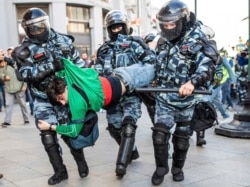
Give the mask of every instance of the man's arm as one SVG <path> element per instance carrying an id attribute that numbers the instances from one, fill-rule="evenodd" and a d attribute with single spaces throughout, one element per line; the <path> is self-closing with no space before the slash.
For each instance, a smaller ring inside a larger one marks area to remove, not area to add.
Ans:
<path id="1" fill-rule="evenodd" d="M 57 126 L 58 125 L 49 124 L 48 122 L 41 120 L 38 121 L 38 126 L 40 130 L 50 130 L 55 131 L 59 134 L 64 135 L 70 137 L 77 137 L 82 129 L 83 127 L 83 125 L 81 124 L 73 124 L 69 125 L 65 124 Z"/>

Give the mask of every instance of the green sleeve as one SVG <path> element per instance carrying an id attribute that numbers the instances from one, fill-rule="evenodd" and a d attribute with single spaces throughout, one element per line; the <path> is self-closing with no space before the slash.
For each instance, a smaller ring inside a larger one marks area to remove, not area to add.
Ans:
<path id="1" fill-rule="evenodd" d="M 62 124 L 64 125 L 60 125 L 56 127 L 56 132 L 59 134 L 64 135 L 70 137 L 77 137 L 82 129 L 83 128 L 83 124 L 72 124 L 68 125 L 66 124 Z"/>

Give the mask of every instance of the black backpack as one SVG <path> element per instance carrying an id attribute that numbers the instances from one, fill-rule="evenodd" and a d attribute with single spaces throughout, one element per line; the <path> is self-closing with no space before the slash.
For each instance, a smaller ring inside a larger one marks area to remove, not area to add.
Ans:
<path id="1" fill-rule="evenodd" d="M 205 102 L 201 101 L 200 102 L 196 104 L 191 122 L 191 128 L 195 131 L 202 131 L 212 127 L 215 125 L 218 125 L 217 114 L 215 108 L 213 104 L 209 102 Z"/>

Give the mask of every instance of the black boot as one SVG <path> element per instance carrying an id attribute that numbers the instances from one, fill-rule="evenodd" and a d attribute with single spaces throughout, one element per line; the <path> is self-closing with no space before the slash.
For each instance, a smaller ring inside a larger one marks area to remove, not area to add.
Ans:
<path id="1" fill-rule="evenodd" d="M 165 176 L 169 171 L 168 162 L 168 143 L 170 136 L 169 130 L 166 128 L 164 124 L 154 124 L 156 125 L 152 128 L 153 132 L 152 136 L 154 148 L 154 153 L 156 166 L 156 170 L 154 172 L 151 179 L 152 184 L 156 185 L 160 185 L 163 181 Z"/>
<path id="2" fill-rule="evenodd" d="M 198 131 L 196 132 L 197 140 L 196 144 L 197 146 L 201 146 L 206 144 L 205 135 L 205 130 L 201 131 Z"/>
<path id="3" fill-rule="evenodd" d="M 89 169 L 87 163 L 85 159 L 84 154 L 82 149 L 78 150 L 73 150 L 72 148 L 71 152 L 77 164 L 79 175 L 82 178 L 87 177 L 89 173 Z"/>
<path id="4" fill-rule="evenodd" d="M 48 131 L 41 133 L 41 139 L 45 149 L 49 157 L 49 159 L 53 167 L 55 174 L 51 177 L 49 178 L 48 183 L 50 185 L 54 185 L 61 182 L 63 180 L 64 180 L 68 179 L 68 175 L 67 170 L 64 164 L 60 153 L 58 141 L 57 143 L 57 137 L 55 133 L 47 132 Z"/>
<path id="5" fill-rule="evenodd" d="M 109 132 L 112 138 L 114 138 L 118 145 L 120 146 L 121 142 L 121 129 L 114 128 L 112 124 L 108 124 L 108 127 L 106 128 Z M 131 159 L 130 157 L 129 164 L 134 160 L 138 159 L 139 157 L 139 153 L 137 147 L 132 151 Z"/>
<path id="6" fill-rule="evenodd" d="M 184 165 L 185 161 L 186 160 L 179 160 L 174 157 L 176 157 L 175 154 L 173 154 L 172 167 L 171 171 L 173 176 L 173 180 L 179 182 L 179 181 L 183 181 L 184 179 L 184 174 L 182 169 Z"/>
<path id="7" fill-rule="evenodd" d="M 134 160 L 138 159 L 139 157 L 139 153 L 137 147 L 135 147 L 135 148 L 132 152 L 131 158 L 130 159 L 129 164 Z"/>
<path id="8" fill-rule="evenodd" d="M 119 149 L 116 165 L 116 174 L 118 177 L 122 177 L 126 174 L 126 170 L 127 166 L 131 160 L 132 153 L 134 145 L 135 140 L 135 136 L 136 126 L 132 119 L 130 117 L 126 117 L 128 118 L 124 119 L 123 126 L 122 125 L 121 143 Z"/>
<path id="9" fill-rule="evenodd" d="M 48 184 L 50 185 L 54 185 L 59 183 L 63 180 L 64 180 L 68 179 L 68 175 L 67 170 L 65 166 L 63 166 L 63 167 L 59 169 L 60 168 L 54 168 L 55 174 L 51 177 L 48 179 Z"/>
<path id="10" fill-rule="evenodd" d="M 71 145 L 68 137 L 64 136 L 62 136 L 62 138 L 66 144 L 67 144 L 70 149 L 71 154 L 73 155 L 74 159 L 76 162 L 78 168 L 79 176 L 82 178 L 87 177 L 89 173 L 89 169 L 86 161 L 85 158 L 84 154 L 83 149 L 74 149 Z"/>
<path id="11" fill-rule="evenodd" d="M 172 167 L 171 171 L 173 176 L 173 180 L 176 181 L 183 181 L 184 179 L 184 174 L 182 169 L 184 166 L 189 146 L 189 136 L 179 135 L 174 133 L 173 136 L 172 140 L 174 148 L 174 152 L 172 158 Z"/>

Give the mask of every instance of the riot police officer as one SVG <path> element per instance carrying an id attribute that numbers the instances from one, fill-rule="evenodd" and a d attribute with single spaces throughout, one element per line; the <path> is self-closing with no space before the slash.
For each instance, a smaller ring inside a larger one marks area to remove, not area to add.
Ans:
<path id="1" fill-rule="evenodd" d="M 162 183 L 165 175 L 169 172 L 168 159 L 168 147 L 171 134 L 170 130 L 174 127 L 172 138 L 173 147 L 172 162 L 172 166 L 171 170 L 174 181 L 184 181 L 184 175 L 183 169 L 189 147 L 189 139 L 192 132 L 190 124 L 198 95 L 192 94 L 194 88 L 199 89 L 212 79 L 215 71 L 214 61 L 203 52 L 203 48 L 198 41 L 205 40 L 206 36 L 195 24 L 196 20 L 195 16 L 184 3 L 178 0 L 172 0 L 165 3 L 157 14 L 157 17 L 161 31 L 159 39 L 156 46 L 157 62 L 156 77 L 155 82 L 158 87 L 167 88 L 178 88 L 179 93 L 156 93 L 155 120 L 152 136 L 153 141 L 156 169 L 152 176 L 152 184 L 157 185 Z"/>
<path id="2" fill-rule="evenodd" d="M 155 64 L 155 56 L 154 54 L 140 37 L 136 36 L 129 36 L 132 32 L 127 15 L 123 12 L 119 10 L 113 10 L 108 12 L 105 18 L 105 22 L 110 40 L 106 41 L 97 51 L 97 58 L 95 67 L 101 75 L 106 76 L 112 74 L 114 68 L 129 66 L 136 63 L 144 63 Z M 111 136 L 119 144 L 119 150 L 116 163 L 116 175 L 119 177 L 123 177 L 126 173 L 127 165 L 133 160 L 139 158 L 139 153 L 135 145 L 135 135 L 137 126 L 136 123 L 141 116 L 141 100 L 134 91 L 123 96 L 118 104 L 113 108 L 108 108 L 107 111 L 108 130 Z"/>
<path id="3" fill-rule="evenodd" d="M 61 34 L 53 30 L 50 26 L 48 15 L 41 9 L 37 8 L 30 8 L 24 12 L 21 24 L 27 36 L 23 40 L 21 45 L 15 48 L 12 54 L 13 59 L 15 60 L 19 71 L 18 77 L 28 83 L 32 95 L 34 99 L 34 114 L 36 125 L 37 126 L 38 120 L 41 119 L 55 125 L 62 123 L 68 120 L 68 107 L 60 107 L 54 108 L 49 102 L 46 95 L 45 90 L 48 84 L 53 78 L 56 72 L 64 68 L 60 60 L 63 57 L 68 58 L 80 67 L 83 67 L 84 64 L 81 59 L 78 52 L 73 45 L 74 38 L 72 36 Z M 49 130 L 45 130 L 40 133 L 42 143 L 48 156 L 54 170 L 54 175 L 48 179 L 48 184 L 51 185 L 57 184 L 68 178 L 67 170 L 63 162 L 60 149 L 61 149 L 55 132 Z M 72 148 L 68 142 L 67 137 L 63 137 L 64 140 L 70 148 L 70 150 L 77 164 L 80 177 L 86 177 L 88 174 L 88 167 L 84 157 L 83 149 L 77 150 Z"/>

